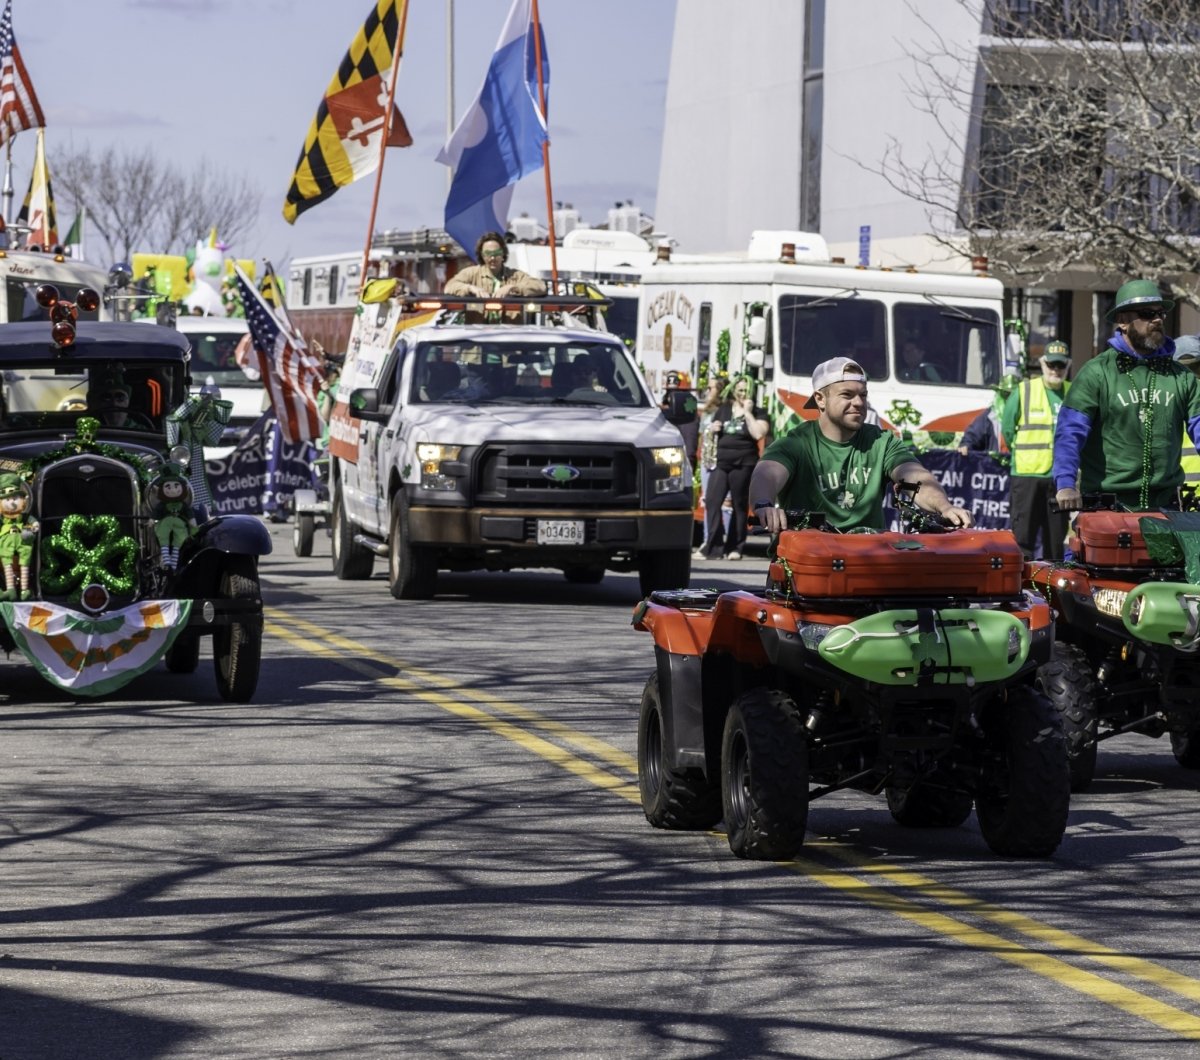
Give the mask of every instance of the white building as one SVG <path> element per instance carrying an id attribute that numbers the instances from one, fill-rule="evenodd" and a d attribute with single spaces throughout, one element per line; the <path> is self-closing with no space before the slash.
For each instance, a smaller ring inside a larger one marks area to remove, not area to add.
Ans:
<path id="1" fill-rule="evenodd" d="M 677 4 L 655 218 L 682 252 L 726 251 L 743 247 L 751 229 L 801 229 L 821 232 L 834 253 L 853 263 L 864 253 L 872 265 L 970 271 L 969 247 L 957 254 L 929 236 L 936 226 L 927 206 L 903 195 L 878 172 L 889 145 L 899 141 L 910 165 L 932 157 L 966 172 L 978 133 L 963 115 L 942 114 L 941 124 L 918 106 L 914 88 L 922 75 L 917 59 L 935 48 L 939 38 L 961 48 L 997 43 L 984 38 L 984 0 L 963 4 L 953 0 L 745 0 L 732 8 L 722 0 L 688 0 Z M 1083 272 L 1058 277 L 1053 287 L 1010 290 L 1010 311 L 1030 321 L 1032 353 L 1050 338 L 1064 338 L 1082 360 L 1108 335 L 1102 318 L 1112 295 Z M 1200 332 L 1200 315 L 1183 306 L 1176 328 L 1181 333 Z M 1011 3 L 1012 10 L 1032 11 L 1032 3 Z"/>

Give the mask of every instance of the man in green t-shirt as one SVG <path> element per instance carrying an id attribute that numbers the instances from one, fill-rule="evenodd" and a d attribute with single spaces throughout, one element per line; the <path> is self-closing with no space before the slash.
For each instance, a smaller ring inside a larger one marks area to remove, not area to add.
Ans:
<path id="1" fill-rule="evenodd" d="M 1107 318 L 1115 327 L 1106 349 L 1084 365 L 1063 402 L 1054 433 L 1053 470 L 1058 507 L 1065 510 L 1079 509 L 1084 493 L 1111 493 L 1130 510 L 1178 508 L 1178 489 L 1182 483 L 1181 450 L 1185 430 L 1194 442 L 1200 439 L 1200 383 L 1190 370 L 1173 360 L 1174 344 L 1165 334 L 1165 320 L 1174 303 L 1163 297 L 1156 283 L 1149 280 L 1131 280 L 1121 286 Z"/>
<path id="2" fill-rule="evenodd" d="M 893 433 L 863 422 L 867 407 L 867 376 L 862 366 L 847 357 L 838 357 L 818 365 L 813 374 L 814 393 L 806 407 L 819 409 L 818 419 L 803 422 L 796 430 L 768 445 L 751 478 L 751 503 L 762 526 L 774 533 L 787 529 L 786 509 L 823 513 L 829 525 L 840 530 L 860 528 L 884 529 L 883 502 L 887 481 L 917 483 L 916 504 L 924 510 L 940 515 L 952 526 L 970 527 L 973 521 L 969 512 L 953 505 L 932 474 L 919 463 L 912 448 Z"/>

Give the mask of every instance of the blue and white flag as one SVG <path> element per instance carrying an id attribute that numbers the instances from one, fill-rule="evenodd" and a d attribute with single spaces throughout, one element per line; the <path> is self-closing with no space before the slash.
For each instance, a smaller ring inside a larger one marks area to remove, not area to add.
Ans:
<path id="1" fill-rule="evenodd" d="M 470 254 L 480 236 L 489 231 L 505 232 L 513 184 L 543 165 L 542 145 L 547 141 L 547 124 L 538 102 L 537 57 L 534 34 L 541 28 L 533 23 L 530 0 L 514 0 L 479 94 L 436 159 L 452 168 L 453 178 L 445 209 L 445 230 Z M 543 82 L 548 93 L 549 67 L 543 36 L 541 43 Z"/>

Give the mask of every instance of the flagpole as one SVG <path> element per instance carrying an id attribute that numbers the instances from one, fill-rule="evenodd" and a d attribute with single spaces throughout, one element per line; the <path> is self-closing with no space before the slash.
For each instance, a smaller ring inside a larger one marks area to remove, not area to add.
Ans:
<path id="1" fill-rule="evenodd" d="M 455 75 L 454 54 L 454 0 L 446 0 L 447 26 L 446 24 L 447 44 L 446 60 L 447 64 L 447 84 L 446 139 L 449 140 L 453 134 L 455 123 L 455 90 L 454 79 Z M 453 167 L 447 167 L 446 175 L 448 192 L 452 186 L 454 173 Z"/>
<path id="2" fill-rule="evenodd" d="M 546 125 L 546 136 L 542 144 L 548 223 L 548 235 L 552 280 L 552 293 L 557 295 L 558 279 L 556 248 L 556 237 L 554 220 L 549 149 L 548 121 L 547 117 L 541 41 L 541 30 L 538 5 L 538 0 L 532 0 L 532 19 L 534 27 L 535 57 L 541 118 Z"/>
<path id="3" fill-rule="evenodd" d="M 394 109 L 394 101 L 406 27 L 408 0 L 403 0 L 394 51 L 390 82 L 386 106 L 386 114 L 381 138 L 380 153 L 371 205 L 370 214 L 360 273 L 359 297 L 361 297 L 367 278 L 367 271 L 374 230 L 378 201 L 380 192 L 387 146 L 390 135 Z"/>
<path id="4" fill-rule="evenodd" d="M 11 119 L 6 119 L 9 134 L 6 140 L 6 162 L 3 189 L 2 194 L 4 202 L 3 217 L 6 223 L 12 223 L 12 204 L 14 193 L 12 177 L 12 148 L 15 135 L 11 126 Z"/>

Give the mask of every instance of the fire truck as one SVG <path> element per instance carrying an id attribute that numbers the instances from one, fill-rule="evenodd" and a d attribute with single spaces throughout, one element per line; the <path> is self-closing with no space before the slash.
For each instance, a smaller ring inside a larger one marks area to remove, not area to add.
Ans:
<path id="1" fill-rule="evenodd" d="M 884 424 L 927 433 L 935 444 L 949 445 L 991 400 L 994 386 L 1006 372 L 1019 370 L 1018 355 L 1003 335 L 1002 284 L 986 275 L 859 267 L 831 258 L 824 238 L 811 232 L 755 231 L 745 253 L 672 259 L 664 247 L 642 276 L 637 337 L 638 357 L 653 393 L 663 391 L 668 371 L 686 373 L 694 384 L 718 372 L 749 375 L 757 384 L 759 400 L 770 410 L 775 434 L 785 433 L 799 418 L 816 415 L 804 407 L 812 392 L 812 369 L 832 357 L 847 356 L 861 364 L 868 374 L 870 402 Z"/>

